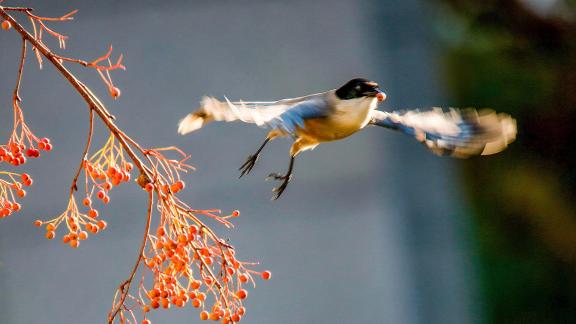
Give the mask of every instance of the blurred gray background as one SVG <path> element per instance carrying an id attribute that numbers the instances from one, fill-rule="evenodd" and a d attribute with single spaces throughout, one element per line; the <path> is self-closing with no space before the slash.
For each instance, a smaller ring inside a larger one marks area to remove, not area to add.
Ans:
<path id="1" fill-rule="evenodd" d="M 239 124 L 213 124 L 187 137 L 176 136 L 176 122 L 197 105 L 201 95 L 226 96 L 231 99 L 262 100 L 299 96 L 336 87 L 358 75 L 378 81 L 389 96 L 383 109 L 446 105 L 438 77 L 430 9 L 423 1 L 329 0 L 307 1 L 216 0 L 206 1 L 56 1 L 44 2 L 6 1 L 4 5 L 22 4 L 34 7 L 40 15 L 57 16 L 76 8 L 80 9 L 75 21 L 57 25 L 55 29 L 69 35 L 67 56 L 91 59 L 102 54 L 110 44 L 125 55 L 126 72 L 114 73 L 115 84 L 122 90 L 122 98 L 112 101 L 95 73 L 77 68 L 72 69 L 99 95 L 118 118 L 118 124 L 137 141 L 149 147 L 175 145 L 192 154 L 191 162 L 198 170 L 188 176 L 185 197 L 195 209 L 220 208 L 227 212 L 238 208 L 242 214 L 231 232 L 218 227 L 218 233 L 231 239 L 241 259 L 258 261 L 273 272 L 273 280 L 260 283 L 247 300 L 246 323 L 473 323 L 481 322 L 473 270 L 474 257 L 467 243 L 468 219 L 466 204 L 457 180 L 458 162 L 436 157 L 409 138 L 381 129 L 369 129 L 341 142 L 325 144 L 297 158 L 294 180 L 279 201 L 270 201 L 274 184 L 263 179 L 269 173 L 287 169 L 289 141 L 279 140 L 269 146 L 251 175 L 239 180 L 237 169 L 258 146 L 266 134 L 264 130 Z M 27 121 L 37 135 L 51 137 L 55 150 L 25 167 L 35 180 L 20 214 L 0 221 L 0 323 L 104 323 L 117 285 L 127 277 L 136 257 L 144 222 L 144 196 L 136 186 L 124 185 L 113 192 L 111 205 L 100 210 L 110 227 L 73 250 L 57 241 L 47 241 L 32 223 L 35 219 L 50 219 L 65 210 L 67 192 L 85 140 L 88 113 L 82 100 L 50 65 L 40 72 L 32 59 L 25 69 L 22 93 Z M 20 42 L 15 32 L 0 32 L 0 138 L 7 139 L 11 128 L 10 97 L 17 69 Z M 154 312 L 153 323 L 187 323 L 199 321 L 197 310 L 190 308 Z M 104 137 L 102 124 L 97 126 L 100 142 Z"/>

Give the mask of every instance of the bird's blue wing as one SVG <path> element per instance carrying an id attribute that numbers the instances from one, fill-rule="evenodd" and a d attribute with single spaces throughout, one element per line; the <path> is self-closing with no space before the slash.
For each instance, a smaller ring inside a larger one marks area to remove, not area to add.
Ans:
<path id="1" fill-rule="evenodd" d="M 292 135 L 295 135 L 297 127 L 304 128 L 304 120 L 326 117 L 328 114 L 328 106 L 324 100 L 317 98 L 315 99 L 309 100 L 298 103 L 288 109 L 281 114 L 270 120 L 267 124 L 269 127 L 282 130 Z"/>
<path id="2" fill-rule="evenodd" d="M 373 111 L 371 120 L 371 124 L 396 130 L 413 137 L 424 144 L 435 153 L 441 155 L 449 155 L 457 157 L 466 157 L 474 155 L 485 155 L 497 153 L 502 150 L 516 138 L 516 121 L 507 114 L 498 114 L 489 110 L 477 111 L 472 109 L 462 110 L 453 109 L 446 111 L 439 108 L 426 111 L 415 110 L 399 112 L 391 112 Z"/>

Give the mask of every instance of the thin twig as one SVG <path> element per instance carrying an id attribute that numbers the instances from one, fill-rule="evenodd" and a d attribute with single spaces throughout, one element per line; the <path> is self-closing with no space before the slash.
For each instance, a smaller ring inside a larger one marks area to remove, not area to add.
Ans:
<path id="1" fill-rule="evenodd" d="M 19 95 L 19 91 L 24 67 L 26 56 L 26 47 L 27 49 L 26 41 L 23 37 L 22 40 L 22 48 L 21 57 L 18 70 L 18 73 L 16 85 L 13 94 L 13 100 L 16 102 L 21 102 L 21 99 Z"/>
<path id="2" fill-rule="evenodd" d="M 93 135 L 93 131 L 94 127 L 93 118 L 94 114 L 93 113 L 93 109 L 89 109 L 89 128 L 86 145 L 85 146 L 80 164 L 76 172 L 71 185 L 70 192 L 70 196 L 72 196 L 77 189 L 77 181 L 82 169 L 83 169 L 89 149 L 90 148 Z"/>

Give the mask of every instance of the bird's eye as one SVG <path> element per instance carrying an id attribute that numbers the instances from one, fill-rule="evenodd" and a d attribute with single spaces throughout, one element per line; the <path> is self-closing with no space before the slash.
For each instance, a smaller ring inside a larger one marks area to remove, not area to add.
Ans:
<path id="1" fill-rule="evenodd" d="M 359 85 L 358 84 L 355 88 L 356 91 L 360 91 L 361 90 L 361 86 Z"/>

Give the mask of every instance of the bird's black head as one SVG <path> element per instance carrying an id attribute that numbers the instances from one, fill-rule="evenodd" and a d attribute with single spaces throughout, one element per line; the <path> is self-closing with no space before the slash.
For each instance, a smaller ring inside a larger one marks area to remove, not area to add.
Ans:
<path id="1" fill-rule="evenodd" d="M 380 94 L 383 94 L 379 87 L 378 83 L 361 78 L 357 78 L 349 81 L 340 88 L 336 90 L 336 94 L 339 99 L 345 100 L 366 97 L 376 97 Z"/>

